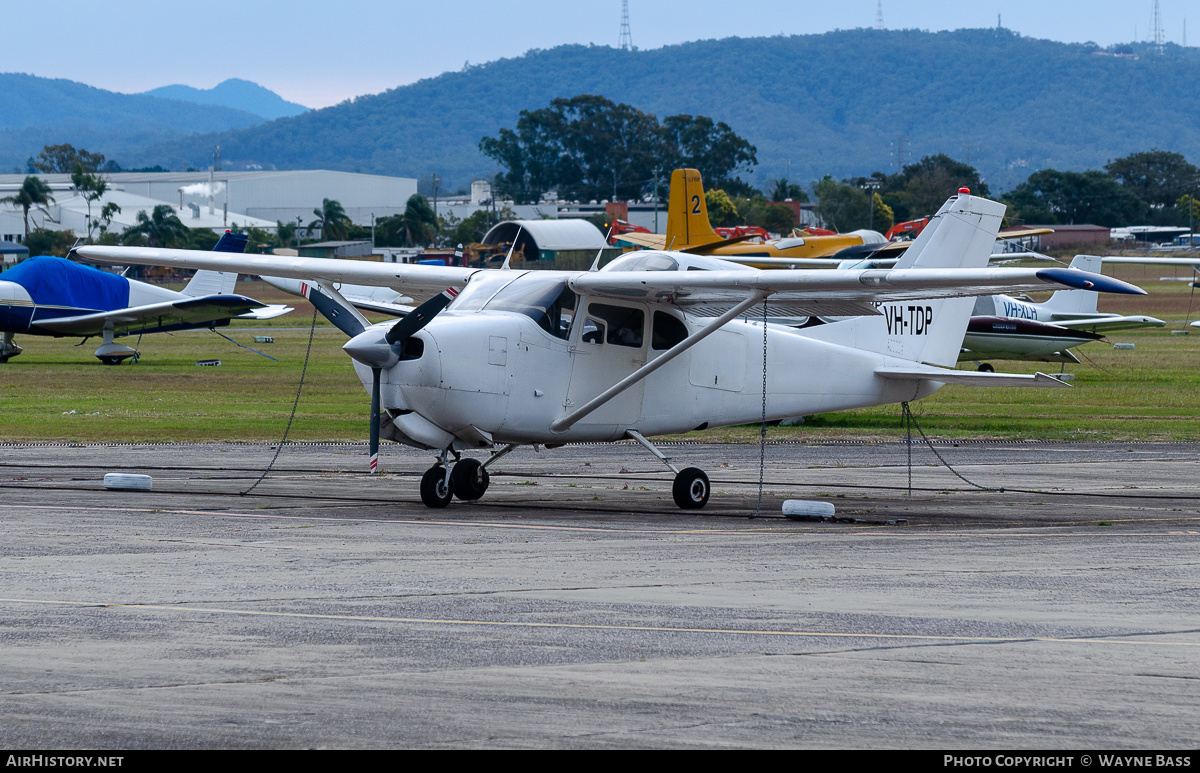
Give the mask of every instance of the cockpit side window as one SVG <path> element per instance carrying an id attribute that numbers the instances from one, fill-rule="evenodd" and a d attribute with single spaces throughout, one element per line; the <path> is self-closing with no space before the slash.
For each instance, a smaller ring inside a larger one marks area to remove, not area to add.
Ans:
<path id="1" fill-rule="evenodd" d="M 590 303 L 588 309 L 589 315 L 607 323 L 607 333 L 605 343 L 636 348 L 643 346 L 645 315 L 641 309 L 597 303 Z"/>

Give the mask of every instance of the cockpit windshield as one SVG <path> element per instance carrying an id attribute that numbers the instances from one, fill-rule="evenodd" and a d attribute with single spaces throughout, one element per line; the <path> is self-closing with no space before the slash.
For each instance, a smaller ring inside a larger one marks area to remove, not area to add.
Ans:
<path id="1" fill-rule="evenodd" d="M 532 318 L 543 330 L 556 337 L 566 340 L 576 303 L 576 294 L 568 288 L 566 279 L 561 276 L 534 271 L 521 273 L 514 278 L 510 275 L 500 276 L 494 274 L 476 275 L 459 296 L 453 309 L 468 311 L 502 311 L 519 313 Z"/>

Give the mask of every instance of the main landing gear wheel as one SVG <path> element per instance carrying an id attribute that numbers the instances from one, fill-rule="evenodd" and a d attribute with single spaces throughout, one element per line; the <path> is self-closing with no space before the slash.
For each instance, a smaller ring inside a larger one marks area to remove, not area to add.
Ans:
<path id="1" fill-rule="evenodd" d="M 444 508 L 449 504 L 452 498 L 451 488 L 446 479 L 445 468 L 438 463 L 425 472 L 421 480 L 420 487 L 421 499 L 426 506 L 433 508 Z"/>
<path id="2" fill-rule="evenodd" d="M 689 467 L 679 472 L 674 480 L 672 493 L 675 503 L 682 509 L 701 509 L 708 503 L 710 492 L 710 486 L 708 476 L 699 468 Z"/>
<path id="3" fill-rule="evenodd" d="M 451 472 L 450 485 L 453 495 L 464 501 L 472 501 L 480 499 L 486 491 L 490 482 L 490 477 L 487 471 L 478 460 L 470 458 L 464 458 L 454 465 Z"/>
<path id="4" fill-rule="evenodd" d="M 983 363 L 978 366 L 978 372 L 992 373 L 996 369 L 989 363 Z"/>
<path id="5" fill-rule="evenodd" d="M 120 357 L 110 356 L 102 356 L 98 358 L 102 364 L 107 365 L 120 365 L 124 358 Z"/>

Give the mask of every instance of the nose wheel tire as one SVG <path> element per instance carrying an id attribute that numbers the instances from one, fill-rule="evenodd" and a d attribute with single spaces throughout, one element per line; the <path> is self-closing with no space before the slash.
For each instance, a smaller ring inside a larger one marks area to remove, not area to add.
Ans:
<path id="1" fill-rule="evenodd" d="M 450 485 L 453 495 L 464 501 L 472 501 L 480 499 L 486 491 L 490 482 L 490 477 L 487 471 L 477 459 L 464 458 L 452 467 Z"/>
<path id="2" fill-rule="evenodd" d="M 680 471 L 674 480 L 672 493 L 675 503 L 682 509 L 699 509 L 704 507 L 709 500 L 710 488 L 708 476 L 700 469 L 692 467 Z"/>
<path id="3" fill-rule="evenodd" d="M 446 479 L 445 468 L 440 464 L 432 467 L 424 473 L 420 485 L 420 493 L 423 503 L 427 506 L 433 508 L 444 508 L 449 504 L 452 498 L 451 488 Z"/>

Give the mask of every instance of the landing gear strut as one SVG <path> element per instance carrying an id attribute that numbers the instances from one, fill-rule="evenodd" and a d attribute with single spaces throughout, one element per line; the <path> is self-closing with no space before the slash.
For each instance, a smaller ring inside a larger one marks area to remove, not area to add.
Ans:
<path id="1" fill-rule="evenodd" d="M 447 463 L 450 449 L 445 449 L 440 453 L 438 462 L 426 471 L 422 477 L 420 485 L 420 493 L 423 503 L 427 506 L 433 508 L 444 508 L 450 503 L 453 495 L 451 485 L 451 470 Z"/>
<path id="2" fill-rule="evenodd" d="M 114 334 L 112 326 L 108 323 L 103 330 L 103 343 L 95 350 L 94 354 L 104 365 L 117 365 L 129 358 L 136 358 L 138 353 L 135 349 L 113 342 Z"/>
<path id="3" fill-rule="evenodd" d="M 710 484 L 706 473 L 694 466 L 680 470 L 674 466 L 666 456 L 638 432 L 629 429 L 625 433 L 645 447 L 671 469 L 676 475 L 672 488 L 673 501 L 682 509 L 701 509 L 708 503 L 710 492 Z"/>
<path id="4" fill-rule="evenodd" d="M 480 499 L 489 488 L 490 478 L 487 467 L 516 448 L 516 444 L 510 444 L 494 453 L 484 463 L 472 458 L 459 458 L 458 454 L 450 449 L 442 450 L 438 462 L 423 475 L 420 487 L 422 502 L 433 509 L 446 507 L 454 497 L 464 501 L 474 501 Z M 456 460 L 452 467 L 448 464 L 448 457 L 453 452 Z"/>

